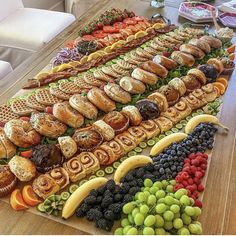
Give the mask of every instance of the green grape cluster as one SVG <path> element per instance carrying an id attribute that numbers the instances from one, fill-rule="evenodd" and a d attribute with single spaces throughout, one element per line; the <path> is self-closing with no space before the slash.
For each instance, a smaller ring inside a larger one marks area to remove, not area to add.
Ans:
<path id="1" fill-rule="evenodd" d="M 167 181 L 168 180 L 158 181 L 154 183 L 149 179 L 145 179 L 144 186 L 141 190 L 141 192 L 136 193 L 133 201 L 125 204 L 123 207 L 123 213 L 127 216 L 121 220 L 121 227 L 115 230 L 115 235 L 153 235 L 176 234 L 180 235 L 201 234 L 202 230 L 201 223 L 196 220 L 201 213 L 201 209 L 198 207 L 194 207 L 194 200 L 187 196 L 187 189 L 180 189 L 174 193 L 175 180 Z"/>

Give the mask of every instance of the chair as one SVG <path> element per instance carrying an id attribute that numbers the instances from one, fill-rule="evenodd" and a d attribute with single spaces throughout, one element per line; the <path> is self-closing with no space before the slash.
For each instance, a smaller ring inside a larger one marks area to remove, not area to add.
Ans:
<path id="1" fill-rule="evenodd" d="M 0 59 L 0 80 L 2 79 L 11 72 L 13 71 L 13 70 L 10 63 L 9 63 L 5 61 L 1 61 Z"/>
<path id="2" fill-rule="evenodd" d="M 30 8 L 24 8 L 22 0 L 8 0 L 6 1 L 0 0 L 0 56 L 4 55 L 4 59 L 11 62 L 13 68 L 22 62 L 22 56 L 25 60 L 25 58 L 34 52 L 37 51 L 73 22 L 75 21 L 75 17 L 71 14 L 53 11 Z M 15 56 L 17 59 L 16 61 Z"/>

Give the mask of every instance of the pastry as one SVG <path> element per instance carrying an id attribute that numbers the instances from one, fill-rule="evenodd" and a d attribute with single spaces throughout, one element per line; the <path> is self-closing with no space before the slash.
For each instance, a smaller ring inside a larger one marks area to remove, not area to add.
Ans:
<path id="1" fill-rule="evenodd" d="M 101 110 L 107 113 L 108 112 L 112 111 L 116 108 L 115 103 L 115 102 L 110 99 L 106 94 L 105 92 L 98 88 L 93 88 L 88 92 L 87 97 L 91 103 L 92 103 Z"/>
<path id="2" fill-rule="evenodd" d="M 77 157 L 78 159 L 84 167 L 86 174 L 87 175 L 93 173 L 97 170 L 100 169 L 100 165 L 98 160 L 94 154 L 90 152 L 84 152 L 80 153 Z"/>
<path id="3" fill-rule="evenodd" d="M 161 39 L 159 37 L 155 37 L 157 38 L 154 38 L 154 42 L 160 46 L 168 48 L 172 48 L 176 45 L 174 43 L 170 43 L 169 41 Z"/>
<path id="4" fill-rule="evenodd" d="M 186 94 L 188 94 L 195 90 L 196 89 L 200 88 L 201 86 L 201 84 L 199 80 L 192 76 L 188 75 L 187 76 L 181 77 L 181 78 L 184 83 L 186 87 Z"/>
<path id="5" fill-rule="evenodd" d="M 144 83 L 140 81 L 128 76 L 125 76 L 120 79 L 119 84 L 121 87 L 122 88 L 129 93 L 134 94 L 140 94 L 144 93 L 146 88 Z"/>
<path id="6" fill-rule="evenodd" d="M 50 177 L 48 175 L 42 174 L 33 181 L 32 187 L 34 192 L 41 198 L 45 199 L 53 194 L 54 194 L 59 191 L 60 187 L 56 182 L 55 180 L 54 180 Z"/>
<path id="7" fill-rule="evenodd" d="M 31 114 L 31 113 L 35 111 L 35 110 L 29 107 L 28 106 L 25 99 L 15 99 L 11 104 L 11 108 L 13 112 L 20 116 L 27 116 Z"/>
<path id="8" fill-rule="evenodd" d="M 9 158 L 13 157 L 16 153 L 16 148 L 14 144 L 8 139 L 3 129 L 4 128 L 0 128 L 0 159 L 3 158 Z"/>
<path id="9" fill-rule="evenodd" d="M 94 121 L 93 125 L 97 131 L 98 130 L 101 133 L 105 141 L 109 141 L 113 139 L 115 135 L 115 132 L 111 126 L 106 123 L 102 120 L 99 120 L 95 122 Z"/>
<path id="10" fill-rule="evenodd" d="M 128 131 L 133 138 L 135 142 L 137 145 L 141 142 L 147 139 L 147 136 L 145 131 L 139 126 L 132 126 L 134 127 L 130 127 L 128 130 Z"/>
<path id="11" fill-rule="evenodd" d="M 200 70 L 204 73 L 207 79 L 207 82 L 210 83 L 215 82 L 217 77 L 218 77 L 218 72 L 215 66 L 206 64 L 202 64 L 204 65 L 199 65 L 198 68 Z"/>
<path id="12" fill-rule="evenodd" d="M 191 94 L 187 95 L 189 96 L 183 97 L 182 96 L 181 101 L 183 100 L 187 102 L 189 106 L 192 110 L 192 111 L 197 109 L 201 107 L 203 103 L 201 101 Z"/>
<path id="13" fill-rule="evenodd" d="M 77 145 L 75 141 L 69 136 L 62 136 L 64 137 L 60 137 L 58 138 L 58 142 L 60 146 L 60 148 L 62 153 L 66 159 L 71 158 L 77 151 Z"/>
<path id="14" fill-rule="evenodd" d="M 36 95 L 36 100 L 41 104 L 47 106 L 52 106 L 54 104 L 62 101 L 63 100 L 59 99 L 55 96 L 50 93 L 49 89 L 39 89 L 41 90 L 37 90 L 35 97 Z"/>
<path id="15" fill-rule="evenodd" d="M 183 43 L 181 40 L 178 40 L 172 37 L 167 35 L 163 35 L 162 38 L 162 39 L 166 40 L 171 43 L 175 45 L 177 45 Z"/>
<path id="16" fill-rule="evenodd" d="M 2 104 L 4 105 L 0 105 L 0 123 L 3 124 L 4 124 L 9 121 L 13 119 L 15 119 L 19 118 L 19 116 L 13 112 L 10 105 Z"/>
<path id="17" fill-rule="evenodd" d="M 158 77 L 154 74 L 139 68 L 135 68 L 137 69 L 134 69 L 131 75 L 134 78 L 140 81 L 141 81 L 146 84 L 152 85 L 156 84 L 156 83 L 158 79 Z"/>
<path id="18" fill-rule="evenodd" d="M 148 46 L 144 47 L 144 51 L 150 53 L 148 54 L 152 55 L 152 60 L 153 58 L 153 57 L 157 55 L 159 53 L 161 52 L 159 51 L 163 51 L 167 49 L 163 47 L 159 47 L 159 50 L 158 48 L 158 44 L 155 49 L 155 46 L 154 48 L 151 42 L 150 46 Z M 154 44 L 156 45 L 155 42 Z"/>
<path id="19" fill-rule="evenodd" d="M 96 78 L 95 77 L 93 74 L 94 73 L 91 73 L 87 72 L 89 73 L 85 73 L 83 77 L 84 81 L 87 83 L 92 86 L 100 87 L 100 86 L 104 85 L 104 82 L 103 81 Z"/>
<path id="20" fill-rule="evenodd" d="M 167 76 L 168 72 L 168 71 L 165 67 L 160 64 L 155 63 L 151 61 L 147 61 L 145 62 L 141 64 L 140 63 L 140 68 L 161 77 L 164 78 Z"/>
<path id="21" fill-rule="evenodd" d="M 129 118 L 128 116 L 117 111 L 112 111 L 114 112 L 110 112 L 103 117 L 103 121 L 112 127 L 115 132 L 115 134 L 118 134 L 128 129 L 129 123 Z"/>
<path id="22" fill-rule="evenodd" d="M 180 35 L 176 32 L 171 32 L 167 33 L 168 35 L 169 36 L 170 36 L 177 40 L 181 41 L 185 41 L 186 39 L 186 37 Z"/>
<path id="23" fill-rule="evenodd" d="M 97 148 L 103 141 L 103 137 L 99 131 L 91 127 L 89 127 L 85 128 L 76 130 L 73 136 L 72 137 L 76 143 L 78 148 L 78 151 L 91 151 Z"/>
<path id="24" fill-rule="evenodd" d="M 17 146 L 22 147 L 30 147 L 39 144 L 41 139 L 41 136 L 35 131 L 30 123 L 31 122 L 20 120 L 22 119 L 13 119 L 5 124 L 4 129 L 4 131 L 6 135 L 10 140 L 13 143 Z"/>
<path id="25" fill-rule="evenodd" d="M 17 179 L 15 175 L 11 172 L 9 166 L 7 165 L 0 165 L 0 198 L 9 195 L 15 188 L 17 183 Z"/>
<path id="26" fill-rule="evenodd" d="M 9 165 L 11 171 L 20 181 L 24 182 L 29 181 L 33 178 L 34 178 L 36 174 L 36 170 L 35 166 L 30 160 L 16 155 L 10 160 Z"/>
<path id="27" fill-rule="evenodd" d="M 171 58 L 174 60 L 179 64 L 183 66 L 192 67 L 194 65 L 195 61 L 194 57 L 190 54 L 184 52 L 178 51 L 174 51 L 173 53 L 172 51 Z"/>
<path id="28" fill-rule="evenodd" d="M 30 122 L 35 130 L 42 135 L 53 138 L 56 138 L 64 134 L 67 128 L 66 125 L 65 125 L 56 119 L 52 114 L 46 113 L 34 113 L 31 115 Z"/>
<path id="29" fill-rule="evenodd" d="M 137 107 L 143 119 L 143 120 L 154 119 L 160 116 L 160 111 L 159 107 L 156 103 L 151 101 L 152 100 L 146 99 L 142 99 L 137 102 L 135 106 Z"/>
<path id="30" fill-rule="evenodd" d="M 142 117 L 137 107 L 136 107 L 132 105 L 127 105 L 129 106 L 125 106 L 122 110 L 121 113 L 126 115 L 129 119 L 130 124 L 134 126 L 139 125 L 141 123 L 142 119 Z"/>
<path id="31" fill-rule="evenodd" d="M 216 58 L 210 58 L 207 62 L 207 64 L 212 65 L 215 67 L 219 74 L 223 72 L 224 70 L 224 66 L 221 60 L 219 60 Z"/>
<path id="32" fill-rule="evenodd" d="M 207 80 L 207 79 L 204 73 L 200 70 L 196 68 L 192 69 L 190 69 L 187 73 L 187 75 L 189 75 L 196 78 L 202 85 L 206 84 Z"/>
<path id="33" fill-rule="evenodd" d="M 181 52 L 187 53 L 193 55 L 195 58 L 200 59 L 204 58 L 205 54 L 201 49 L 193 45 L 189 44 L 182 44 L 179 49 L 180 49 Z"/>
<path id="34" fill-rule="evenodd" d="M 130 102 L 131 100 L 131 95 L 120 87 L 118 84 L 112 83 L 108 83 L 108 84 L 104 86 L 104 90 L 108 97 L 112 99 L 113 101 L 118 102 L 124 104 L 126 104 Z"/>
<path id="35" fill-rule="evenodd" d="M 84 121 L 84 117 L 76 110 L 70 106 L 69 102 L 66 101 L 61 103 L 56 103 L 53 107 L 53 114 L 58 120 L 67 125 L 74 128 L 77 128 L 83 125 Z"/>
<path id="36" fill-rule="evenodd" d="M 167 100 L 169 106 L 171 106 L 175 104 L 179 99 L 180 95 L 178 91 L 173 87 L 168 85 L 166 85 L 162 86 L 159 90 L 159 92 L 165 96 Z"/>
<path id="37" fill-rule="evenodd" d="M 210 83 L 206 85 L 201 88 L 205 93 L 205 100 L 206 98 L 207 102 L 211 102 L 215 100 L 218 96 L 218 94 L 216 88 L 212 85 L 214 84 L 210 84 Z"/>
<path id="38" fill-rule="evenodd" d="M 171 120 L 173 124 L 175 124 L 179 122 L 182 118 L 178 110 L 173 106 L 174 107 L 169 107 L 166 111 L 161 113 L 161 116 L 165 117 Z"/>
<path id="39" fill-rule="evenodd" d="M 123 132 L 115 136 L 114 141 L 115 141 L 120 144 L 123 149 L 124 149 L 125 153 L 127 153 L 135 148 L 137 145 L 134 139 L 130 134 L 130 133 L 126 131 L 124 132 Z"/>
<path id="40" fill-rule="evenodd" d="M 102 71 L 102 70 L 99 69 L 93 72 L 94 77 L 102 81 L 109 82 L 113 81 L 113 78 L 110 76 L 109 76 Z"/>
<path id="41" fill-rule="evenodd" d="M 86 172 L 84 167 L 77 156 L 72 158 L 63 164 L 63 167 L 67 172 L 69 176 L 71 182 L 76 182 L 81 179 L 82 179 L 86 176 Z"/>
<path id="42" fill-rule="evenodd" d="M 160 134 L 160 130 L 157 124 L 152 120 L 145 120 L 147 121 L 142 121 L 139 127 L 146 133 L 147 139 L 148 139 L 158 136 Z"/>
<path id="43" fill-rule="evenodd" d="M 207 104 L 206 96 L 205 92 L 201 89 L 197 89 L 195 90 L 194 90 L 191 94 L 201 101 L 202 105 L 203 107 L 203 105 Z"/>
<path id="44" fill-rule="evenodd" d="M 118 60 L 117 63 L 117 65 L 124 69 L 124 70 L 128 70 L 134 68 L 135 68 L 134 65 L 127 62 L 123 60 Z"/>
<path id="45" fill-rule="evenodd" d="M 97 148 L 93 153 L 96 157 L 98 160 L 100 164 L 100 165 L 104 166 L 112 164 L 116 159 L 116 157 L 114 153 L 111 148 L 110 149 L 107 145 L 106 149 L 107 150 L 100 148 L 102 147 Z M 107 144 L 104 144 L 102 145 L 106 145 Z"/>
<path id="46" fill-rule="evenodd" d="M 80 94 L 75 94 L 77 95 L 73 95 L 69 100 L 69 104 L 81 114 L 87 118 L 90 119 L 96 119 L 98 112 L 97 108 L 90 102 L 89 101 L 86 96 L 84 96 Z"/>
<path id="47" fill-rule="evenodd" d="M 204 52 L 206 53 L 210 53 L 211 52 L 211 48 L 209 44 L 205 41 L 200 39 L 194 38 L 192 39 L 187 43 L 190 44 L 199 48 Z"/>
<path id="48" fill-rule="evenodd" d="M 161 116 L 156 119 L 154 119 L 154 121 L 158 126 L 161 132 L 162 133 L 163 133 L 169 130 L 173 127 L 174 123 L 173 125 L 173 122 L 169 119 L 165 117 Z"/>
<path id="49" fill-rule="evenodd" d="M 180 101 L 173 106 L 177 109 L 177 110 L 181 118 L 182 119 L 186 117 L 191 114 L 192 111 L 187 102 L 183 99 L 184 100 Z"/>
<path id="50" fill-rule="evenodd" d="M 168 102 L 165 96 L 162 94 L 158 92 L 154 92 L 148 96 L 147 99 L 148 99 L 156 103 L 162 112 L 167 110 L 168 106 L 169 106 L 168 103 Z"/>
<path id="51" fill-rule="evenodd" d="M 47 175 L 51 177 L 60 187 L 60 189 L 62 189 L 66 187 L 70 182 L 69 177 L 69 175 L 65 169 L 61 167 L 56 167 L 58 168 L 55 168 L 46 174 Z"/>
<path id="52" fill-rule="evenodd" d="M 61 166 L 64 161 L 64 158 L 60 150 L 57 145 L 53 144 L 41 144 L 34 147 L 32 152 L 32 156 L 30 160 L 35 164 L 37 171 L 41 173 L 45 173 L 53 169 L 54 168 Z"/>
<path id="53" fill-rule="evenodd" d="M 45 110 L 45 106 L 37 101 L 36 96 L 36 94 L 34 93 L 32 94 L 30 94 L 26 99 L 26 105 L 31 108 L 39 111 L 43 111 Z"/>
<path id="54" fill-rule="evenodd" d="M 169 70 L 173 69 L 177 67 L 177 62 L 176 62 L 173 60 L 167 57 L 161 55 L 157 55 L 153 58 L 153 62 L 157 64 L 159 64 L 163 66 L 167 69 Z"/>
<path id="55" fill-rule="evenodd" d="M 182 96 L 186 93 L 186 89 L 187 90 L 185 85 L 183 81 L 179 78 L 175 78 L 171 80 L 168 84 L 168 85 L 173 87 L 173 88 L 179 92 L 180 96 Z"/>
<path id="56" fill-rule="evenodd" d="M 69 100 L 69 99 L 71 95 L 68 93 L 66 93 L 61 90 L 60 90 L 58 86 L 51 86 L 49 89 L 50 93 L 55 96 L 59 99 L 64 100 Z"/>
<path id="57" fill-rule="evenodd" d="M 206 35 L 205 35 L 200 38 L 200 39 L 208 43 L 211 47 L 212 48 L 220 48 L 222 46 L 222 42 L 218 39 L 214 37 Z"/>

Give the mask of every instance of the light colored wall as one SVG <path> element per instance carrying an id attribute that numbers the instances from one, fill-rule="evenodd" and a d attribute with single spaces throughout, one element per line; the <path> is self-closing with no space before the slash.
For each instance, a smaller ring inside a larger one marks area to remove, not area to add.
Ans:
<path id="1" fill-rule="evenodd" d="M 22 0 L 25 7 L 34 8 L 47 9 L 60 11 L 64 11 L 64 0 Z"/>

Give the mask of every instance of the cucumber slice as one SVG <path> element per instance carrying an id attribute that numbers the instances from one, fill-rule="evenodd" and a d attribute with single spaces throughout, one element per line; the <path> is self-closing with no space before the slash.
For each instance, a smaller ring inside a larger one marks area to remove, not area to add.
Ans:
<path id="1" fill-rule="evenodd" d="M 135 156 L 137 153 L 135 151 L 132 151 L 128 152 L 128 157 Z"/>
<path id="2" fill-rule="evenodd" d="M 139 146 L 141 147 L 139 148 L 145 149 L 147 146 L 148 145 L 144 142 L 140 142 Z"/>
<path id="3" fill-rule="evenodd" d="M 79 186 L 75 184 L 74 184 L 70 186 L 69 189 L 69 193 L 71 193 L 71 195 L 74 191 L 75 193 L 75 191 Z"/>
<path id="4" fill-rule="evenodd" d="M 147 141 L 147 145 L 150 146 L 154 146 L 156 142 L 154 141 L 156 140 L 151 139 Z"/>
<path id="5" fill-rule="evenodd" d="M 62 192 L 61 195 L 61 199 L 65 201 L 70 197 L 70 193 L 68 192 Z"/>
<path id="6" fill-rule="evenodd" d="M 181 124 L 184 126 L 187 124 L 187 120 L 181 120 L 180 123 Z"/>
<path id="7" fill-rule="evenodd" d="M 181 130 L 183 127 L 184 126 L 180 123 L 176 125 L 176 128 L 179 130 Z"/>
<path id="8" fill-rule="evenodd" d="M 193 114 L 192 112 L 192 117 L 194 117 L 198 115 L 195 111 Z"/>
<path id="9" fill-rule="evenodd" d="M 157 137 L 154 137 L 153 139 L 156 143 L 161 140 Z"/>
<path id="10" fill-rule="evenodd" d="M 44 206 L 50 206 L 51 205 L 51 201 L 49 199 L 45 199 L 44 204 L 43 202 Z"/>
<path id="11" fill-rule="evenodd" d="M 98 177 L 102 177 L 105 176 L 105 172 L 102 170 L 98 170 L 96 173 L 97 178 Z"/>
<path id="12" fill-rule="evenodd" d="M 167 136 L 173 133 L 172 131 L 167 131 L 165 132 L 166 136 Z"/>
<path id="13" fill-rule="evenodd" d="M 159 140 L 160 140 L 164 138 L 165 138 L 166 135 L 162 134 L 159 136 Z"/>
<path id="14" fill-rule="evenodd" d="M 199 115 L 204 113 L 203 110 L 199 109 L 195 112 L 197 112 L 198 115 L 199 113 Z"/>
<path id="15" fill-rule="evenodd" d="M 43 213 L 47 212 L 46 211 L 44 207 L 44 203 L 41 203 L 37 206 L 37 210 Z"/>
<path id="16" fill-rule="evenodd" d="M 59 195 L 55 195 L 55 201 L 60 201 L 61 200 L 61 196 Z"/>
<path id="17" fill-rule="evenodd" d="M 56 83 L 51 83 L 50 82 L 49 87 L 53 87 L 54 88 L 58 86 L 58 84 Z"/>
<path id="18" fill-rule="evenodd" d="M 138 153 L 140 153 L 144 150 L 142 148 L 138 147 L 137 147 L 133 149 L 135 150 L 134 151 Z"/>
<path id="19" fill-rule="evenodd" d="M 119 58 L 124 59 L 125 56 L 124 55 L 120 55 Z"/>
<path id="20" fill-rule="evenodd" d="M 79 183 L 79 186 L 83 185 L 86 181 L 87 183 L 87 180 L 85 178 L 83 181 L 82 179 Z"/>
<path id="21" fill-rule="evenodd" d="M 111 66 L 113 63 L 110 61 L 106 63 L 105 66 Z"/>
<path id="22" fill-rule="evenodd" d="M 90 69 L 91 72 L 97 71 L 95 70 L 98 68 L 93 67 L 95 68 Z"/>
<path id="23" fill-rule="evenodd" d="M 48 205 L 46 202 L 46 200 L 50 201 L 50 203 L 51 205 L 51 202 L 56 201 L 56 195 L 52 195 L 50 196 L 45 200 L 45 204 Z"/>
<path id="24" fill-rule="evenodd" d="M 113 168 L 116 169 L 118 168 L 121 163 L 117 161 L 118 162 L 114 162 L 113 164 Z"/>
<path id="25" fill-rule="evenodd" d="M 112 174 L 114 172 L 114 168 L 110 166 L 105 168 L 105 173 L 110 174 Z"/>
<path id="26" fill-rule="evenodd" d="M 57 216 L 59 215 L 59 210 L 53 210 L 52 213 L 52 215 Z"/>
<path id="27" fill-rule="evenodd" d="M 128 158 L 126 155 L 125 157 L 121 157 L 120 160 L 122 162 Z"/>
<path id="28" fill-rule="evenodd" d="M 186 119 L 188 122 L 192 117 L 191 116 L 187 116 Z"/>
<path id="29" fill-rule="evenodd" d="M 112 63 L 116 64 L 118 60 L 119 59 L 114 59 L 113 58 Z"/>
<path id="30" fill-rule="evenodd" d="M 67 79 L 63 79 L 58 81 L 59 84 L 64 83 L 69 81 Z"/>
<path id="31" fill-rule="evenodd" d="M 91 175 L 89 178 L 89 180 L 96 178 L 96 176 L 95 175 Z"/>
<path id="32" fill-rule="evenodd" d="M 176 128 L 172 128 L 171 131 L 175 133 L 176 133 L 180 130 Z"/>

